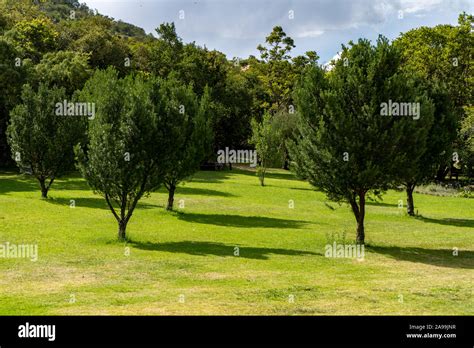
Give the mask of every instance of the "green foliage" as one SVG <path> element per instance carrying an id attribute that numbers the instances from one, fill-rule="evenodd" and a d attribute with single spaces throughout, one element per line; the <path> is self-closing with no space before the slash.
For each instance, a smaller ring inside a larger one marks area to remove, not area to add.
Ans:
<path id="1" fill-rule="evenodd" d="M 153 98 L 155 102 L 156 112 L 160 115 L 166 115 L 165 119 L 169 120 L 166 135 L 172 144 L 167 154 L 168 163 L 164 180 L 164 184 L 169 193 L 167 209 L 172 211 L 174 200 L 174 193 L 178 184 L 196 172 L 199 168 L 202 161 L 208 158 L 212 142 L 211 121 L 208 117 L 209 99 L 210 99 L 209 92 L 206 90 L 200 101 L 190 86 L 183 86 L 178 80 L 168 80 L 161 83 L 157 94 Z"/>
<path id="2" fill-rule="evenodd" d="M 432 85 L 424 83 L 423 89 L 433 103 L 434 108 L 433 121 L 431 125 L 426 124 L 425 128 L 428 132 L 423 136 L 427 139 L 425 145 L 421 148 L 422 154 L 414 160 L 410 161 L 403 167 L 399 176 L 400 182 L 407 188 L 407 213 L 410 215 L 415 215 L 415 211 L 412 193 L 414 189 L 417 185 L 427 183 L 433 181 L 440 166 L 446 163 L 451 163 L 453 155 L 452 145 L 456 138 L 457 132 L 458 115 L 456 112 L 446 87 L 442 85 Z"/>
<path id="3" fill-rule="evenodd" d="M 298 56 L 291 59 L 289 54 L 295 46 L 293 40 L 287 36 L 280 26 L 276 26 L 266 39 L 267 48 L 261 45 L 257 47 L 261 54 L 262 61 L 252 60 L 253 70 L 256 74 L 259 85 L 255 90 L 257 102 L 264 111 L 269 113 L 273 118 L 271 122 L 275 138 L 279 138 L 276 152 L 278 152 L 281 159 L 280 165 L 285 169 L 289 169 L 289 151 L 286 143 L 292 140 L 296 124 L 294 115 L 293 94 L 295 84 L 307 66 L 316 66 L 319 56 L 313 51 L 308 51 L 305 56 Z M 264 170 L 258 169 L 261 173 L 264 178 Z"/>
<path id="4" fill-rule="evenodd" d="M 463 120 L 461 124 L 460 134 L 460 138 L 462 146 L 460 150 L 459 156 L 466 169 L 466 172 L 469 177 L 474 177 L 474 107 L 465 107 L 465 112 L 466 116 Z"/>
<path id="5" fill-rule="evenodd" d="M 248 140 L 251 134 L 251 129 L 250 120 L 252 116 L 253 95 L 249 88 L 248 82 L 245 77 L 240 74 L 240 69 L 230 69 L 221 83 L 212 90 L 212 99 L 211 112 L 213 120 L 214 140 L 214 150 L 216 151 L 227 147 L 235 149 L 242 149 L 248 147 Z"/>
<path id="6" fill-rule="evenodd" d="M 5 35 L 17 48 L 20 54 L 22 59 L 28 58 L 37 63 L 44 53 L 53 51 L 57 46 L 57 39 L 59 34 L 54 27 L 51 21 L 41 18 L 36 18 L 31 20 L 23 20 L 16 23 L 12 29 L 8 31 Z"/>
<path id="7" fill-rule="evenodd" d="M 292 38 L 286 35 L 281 26 L 275 26 L 270 34 L 266 37 L 265 42 L 267 43 L 268 47 L 262 45 L 258 45 L 257 49 L 260 51 L 262 59 L 268 62 L 271 61 L 279 61 L 288 60 L 290 57 L 289 52 L 290 54 L 291 49 L 295 47 L 294 42 Z"/>
<path id="8" fill-rule="evenodd" d="M 151 71 L 158 76 L 165 78 L 169 76 L 178 80 L 187 85 L 192 85 L 194 92 L 199 96 L 203 96 L 205 89 L 209 88 L 210 99 L 209 106 L 209 113 L 212 119 L 212 126 L 214 134 L 214 151 L 227 147 L 248 147 L 247 140 L 250 134 L 250 119 L 252 115 L 253 100 L 247 79 L 243 75 L 239 67 L 232 68 L 225 55 L 217 51 L 210 51 L 195 44 L 183 44 L 181 39 L 177 35 L 174 23 L 163 23 L 156 30 L 160 38 L 151 44 L 149 51 Z"/>
<path id="9" fill-rule="evenodd" d="M 289 169 L 289 151 L 287 145 L 290 142 L 294 139 L 294 134 L 297 129 L 297 117 L 292 108 L 292 112 L 280 111 L 275 114 L 272 119 L 272 128 L 276 138 L 279 139 L 278 144 L 277 150 L 280 160 L 278 164 L 284 169 Z"/>
<path id="10" fill-rule="evenodd" d="M 153 42 L 150 49 L 150 65 L 151 69 L 157 76 L 165 78 L 173 71 L 176 70 L 176 66 L 182 60 L 183 46 L 184 46 L 181 40 L 177 35 L 174 23 L 163 23 L 156 29 L 159 39 Z"/>
<path id="11" fill-rule="evenodd" d="M 2 34 L 7 27 L 8 25 L 8 20 L 6 16 L 2 13 L 0 13 L 0 34 Z"/>
<path id="12" fill-rule="evenodd" d="M 473 16 L 464 13 L 459 16 L 459 26 L 439 25 L 432 28 L 424 27 L 413 29 L 401 35 L 394 44 L 402 50 L 405 69 L 412 73 L 421 74 L 428 80 L 446 83 L 448 89 L 453 99 L 454 104 L 459 107 L 472 103 L 474 96 L 474 85 L 473 81 L 474 71 L 474 36 L 472 29 L 474 21 Z"/>
<path id="13" fill-rule="evenodd" d="M 36 93 L 28 84 L 24 86 L 22 94 L 22 104 L 16 106 L 12 111 L 9 125 L 7 131 L 8 141 L 10 145 L 13 158 L 22 172 L 29 173 L 36 177 L 40 184 L 43 198 L 47 197 L 48 191 L 55 179 L 63 175 L 66 170 L 71 169 L 74 158 L 73 150 L 74 145 L 83 140 L 85 120 L 78 117 L 56 116 L 56 103 L 63 101 L 66 97 L 64 89 L 53 88 L 51 89 L 41 83 Z"/>
<path id="14" fill-rule="evenodd" d="M 0 38 L 0 165 L 5 163 L 9 164 L 9 148 L 6 137 L 6 129 L 10 111 L 14 106 L 20 102 L 21 87 L 25 79 L 25 69 L 21 66 L 15 66 L 16 61 L 15 60 L 18 56 L 18 52 L 14 49 L 13 45 Z"/>
<path id="15" fill-rule="evenodd" d="M 62 20 L 69 20 L 73 15 L 74 20 L 88 16 L 90 16 L 94 13 L 84 4 L 80 4 L 78 0 L 43 0 L 38 2 L 40 10 L 44 13 L 53 21 L 57 23 Z"/>
<path id="16" fill-rule="evenodd" d="M 258 158 L 257 173 L 261 186 L 265 186 L 265 176 L 267 169 L 278 157 L 278 153 L 279 139 L 272 126 L 272 120 L 271 115 L 267 113 L 264 115 L 261 124 L 254 119 L 252 119 L 252 136 L 249 142 L 254 145 L 257 152 Z"/>
<path id="17" fill-rule="evenodd" d="M 70 31 L 66 33 L 74 39 L 66 45 L 68 50 L 78 51 L 90 55 L 89 62 L 91 67 L 104 69 L 110 66 L 114 66 L 120 73 L 125 73 L 129 68 L 125 66 L 125 59 L 130 57 L 130 50 L 125 41 L 118 36 L 113 34 L 111 28 L 111 22 L 103 18 L 97 17 L 93 17 L 80 20 L 76 20 L 74 24 L 69 26 Z M 66 44 L 71 38 L 66 38 Z"/>
<path id="18" fill-rule="evenodd" d="M 82 89 L 85 83 L 90 77 L 92 73 L 88 63 L 89 55 L 84 53 L 78 53 L 70 51 L 59 51 L 57 52 L 49 53 L 45 54 L 39 64 L 34 66 L 34 78 L 35 80 L 52 86 L 63 87 L 68 95 L 72 95 L 74 91 Z"/>
<path id="19" fill-rule="evenodd" d="M 287 36 L 280 26 L 276 26 L 266 38 L 267 47 L 260 45 L 256 48 L 260 51 L 262 62 L 253 61 L 260 81 L 264 89 L 267 96 L 261 101 L 263 109 L 268 111 L 273 114 L 280 111 L 287 111 L 292 103 L 292 96 L 293 88 L 298 78 L 306 66 L 315 65 L 319 57 L 314 51 L 308 51 L 305 56 L 298 56 L 291 59 L 290 55 L 291 49 L 295 47 L 293 39 Z"/>
<path id="20" fill-rule="evenodd" d="M 39 6 L 30 0 L 0 0 L 0 8 L 4 14 L 7 20 L 7 27 L 10 28 L 16 23 L 22 21 L 27 21 L 35 19 L 45 19 L 48 17 L 43 13 L 42 13 Z"/>
<path id="21" fill-rule="evenodd" d="M 130 37 L 142 39 L 144 39 L 148 38 L 148 36 L 143 29 L 134 25 L 119 20 L 113 22 L 112 29 L 114 33 L 125 36 Z"/>
<path id="22" fill-rule="evenodd" d="M 408 73 L 420 75 L 425 79 L 428 84 L 435 86 L 445 86 L 445 90 L 449 97 L 449 103 L 455 107 L 452 112 L 458 114 L 457 128 L 462 128 L 461 124 L 466 116 L 465 107 L 472 105 L 474 98 L 474 34 L 472 30 L 474 20 L 472 15 L 462 13 L 459 17 L 457 26 L 445 25 L 438 25 L 432 28 L 426 27 L 416 28 L 405 33 L 395 40 L 395 45 L 400 48 L 403 54 L 404 68 Z M 474 153 L 468 151 L 469 146 L 464 143 L 465 138 L 462 133 L 458 133 L 457 139 L 450 139 L 452 148 L 463 154 L 461 160 L 466 164 L 474 157 Z M 437 180 L 443 180 L 452 163 L 451 159 L 436 163 L 438 167 Z M 450 138 L 449 134 L 452 129 L 450 117 L 446 116 L 447 128 L 443 139 Z M 470 173 L 469 164 L 467 164 L 468 173 Z M 442 108 L 442 104 L 437 104 Z"/>
<path id="23" fill-rule="evenodd" d="M 130 76 L 119 80 L 117 71 L 110 68 L 105 71 L 98 71 L 87 83 L 81 95 L 83 99 L 97 103 L 96 118 L 89 123 L 89 142 L 86 148 L 76 147 L 80 171 L 94 190 L 104 196 L 109 207 L 119 225 L 118 238 L 122 240 L 126 239 L 126 227 L 140 199 L 148 193 L 157 189 L 163 182 L 164 175 L 169 165 L 174 143 L 169 137 L 169 126 L 173 121 L 174 111 L 179 107 L 174 100 L 166 99 L 162 93 L 164 87 L 158 84 L 144 81 L 140 76 Z M 150 91 L 160 91 L 157 94 Z"/>

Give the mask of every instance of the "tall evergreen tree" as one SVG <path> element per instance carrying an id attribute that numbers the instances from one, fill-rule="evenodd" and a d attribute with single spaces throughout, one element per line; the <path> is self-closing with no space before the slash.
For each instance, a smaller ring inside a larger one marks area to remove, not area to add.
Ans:
<path id="1" fill-rule="evenodd" d="M 298 132 L 300 136 L 297 142 L 291 144 L 291 155 L 295 162 L 296 172 L 316 187 L 326 193 L 330 200 L 349 202 L 357 222 L 356 237 L 357 243 L 365 243 L 365 230 L 364 225 L 366 196 L 370 191 L 387 189 L 392 183 L 397 181 L 402 168 L 419 159 L 425 147 L 427 130 L 432 123 L 433 105 L 411 78 L 400 73 L 400 56 L 398 50 L 389 44 L 387 39 L 380 37 L 374 47 L 369 41 L 360 39 L 356 44 L 351 42 L 349 47 L 343 47 L 341 60 L 337 61 L 334 68 L 328 75 L 319 67 L 310 67 L 307 72 L 296 94 L 299 121 Z M 420 103 L 419 114 L 412 116 L 384 116 L 383 107 L 389 102 Z"/>
<path id="2" fill-rule="evenodd" d="M 169 113 L 168 118 L 170 121 L 167 136 L 173 143 L 172 150 L 168 153 L 169 160 L 164 180 L 164 184 L 168 192 L 167 210 L 173 210 L 174 196 L 178 184 L 185 180 L 197 171 L 203 160 L 207 159 L 211 150 L 212 143 L 211 120 L 208 116 L 208 109 L 210 96 L 208 91 L 205 91 L 203 97 L 199 100 L 192 90 L 191 86 L 186 87 L 181 85 L 178 81 L 174 80 L 163 83 L 159 91 L 157 110 L 159 114 Z M 168 108 L 169 103 L 179 106 L 176 108 Z"/>
<path id="3" fill-rule="evenodd" d="M 168 136 L 169 113 L 157 113 L 149 93 L 153 86 L 139 77 L 129 76 L 120 80 L 116 71 L 110 68 L 105 71 L 98 71 L 87 83 L 81 96 L 97 104 L 96 118 L 90 122 L 88 146 L 76 147 L 79 169 L 94 191 L 103 195 L 118 224 L 118 240 L 126 240 L 126 229 L 139 200 L 146 194 L 155 190 L 163 183 L 166 166 L 169 162 L 168 155 L 172 150 L 173 143 Z M 163 97 L 164 104 L 161 109 L 179 107 Z"/>
<path id="4" fill-rule="evenodd" d="M 85 123 L 88 118 L 72 116 L 58 115 L 56 104 L 65 101 L 65 89 L 49 88 L 45 84 L 40 84 L 37 93 L 28 85 L 24 86 L 22 94 L 22 103 L 14 108 L 11 113 L 7 134 L 13 158 L 22 172 L 30 173 L 36 177 L 39 182 L 43 199 L 47 198 L 48 192 L 55 179 L 63 174 L 66 170 L 71 169 L 74 158 L 73 149 L 74 145 L 82 141 L 84 137 Z"/>
<path id="5" fill-rule="evenodd" d="M 457 135 L 458 113 L 456 112 L 448 92 L 442 85 L 426 85 L 425 90 L 434 105 L 434 115 L 431 127 L 427 126 L 429 130 L 426 139 L 426 144 L 418 161 L 411 161 L 403 166 L 400 177 L 401 183 L 405 186 L 407 197 L 407 213 L 413 217 L 415 214 L 415 207 L 413 193 L 416 186 L 422 184 L 433 181 L 441 163 L 445 163 L 452 160 L 453 156 L 452 146 L 455 140 Z"/>

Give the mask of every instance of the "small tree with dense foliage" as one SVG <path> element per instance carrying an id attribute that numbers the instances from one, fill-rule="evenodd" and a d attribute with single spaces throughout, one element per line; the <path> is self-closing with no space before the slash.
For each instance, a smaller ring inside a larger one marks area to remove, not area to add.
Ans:
<path id="1" fill-rule="evenodd" d="M 259 178 L 261 186 L 265 186 L 265 177 L 268 166 L 275 161 L 278 156 L 278 144 L 279 138 L 273 127 L 272 118 L 270 113 L 264 114 L 261 124 L 254 119 L 252 121 L 252 136 L 249 142 L 254 145 L 258 157 L 257 174 Z"/>
<path id="2" fill-rule="evenodd" d="M 366 196 L 370 192 L 387 189 L 389 185 L 397 181 L 402 168 L 410 165 L 422 155 L 426 141 L 427 130 L 432 121 L 433 105 L 410 78 L 399 72 L 400 56 L 397 50 L 381 37 L 373 47 L 368 40 L 359 40 L 358 44 L 351 43 L 351 48 L 343 47 L 342 59 L 337 61 L 332 71 L 326 75 L 320 67 L 309 68 L 296 94 L 298 114 L 300 118 L 298 128 L 299 138 L 291 147 L 291 155 L 297 173 L 326 194 L 331 200 L 349 202 L 357 222 L 356 237 L 357 243 L 364 243 L 365 239 L 364 221 Z M 381 104 L 390 101 L 419 102 L 421 107 L 419 118 L 381 116 Z"/>
<path id="3" fill-rule="evenodd" d="M 171 120 L 171 124 L 168 126 L 169 131 L 167 135 L 173 143 L 172 149 L 169 154 L 169 161 L 164 180 L 164 184 L 168 192 L 167 210 L 172 210 L 174 202 L 174 195 L 178 184 L 193 174 L 199 169 L 199 165 L 208 157 L 212 147 L 211 119 L 208 118 L 209 92 L 205 92 L 200 102 L 192 90 L 191 86 L 185 87 L 177 81 L 173 80 L 163 84 L 159 94 L 159 103 L 156 105 L 158 114 L 169 113 L 167 118 Z M 174 108 L 168 108 L 169 103 L 178 106 Z"/>
<path id="4" fill-rule="evenodd" d="M 82 141 L 84 136 L 86 118 L 64 116 L 56 115 L 56 103 L 61 102 L 65 99 L 65 89 L 49 88 L 40 83 L 38 91 L 34 91 L 31 86 L 25 84 L 22 94 L 22 103 L 14 108 L 11 112 L 7 135 L 13 158 L 22 172 L 29 173 L 36 177 L 40 184 L 42 197 L 47 198 L 49 190 L 55 179 L 73 166 L 74 156 L 73 149 L 74 145 Z"/>
<path id="5" fill-rule="evenodd" d="M 87 151 L 80 147 L 76 147 L 79 169 L 94 191 L 103 195 L 118 224 L 118 240 L 126 240 L 126 229 L 139 200 L 146 194 L 155 190 L 163 183 L 165 168 L 168 161 L 167 154 L 171 149 L 172 142 L 168 139 L 166 126 L 169 122 L 167 113 L 157 113 L 150 97 L 151 84 L 138 77 L 129 76 L 123 79 L 119 79 L 115 70 L 110 68 L 106 71 L 99 71 L 87 82 L 82 94 L 86 99 L 96 103 L 96 118 L 90 122 L 89 133 L 89 142 L 86 147 Z M 178 105 L 166 104 L 163 108 L 174 108 Z"/>
<path id="6" fill-rule="evenodd" d="M 423 152 L 418 161 L 411 161 L 403 166 L 400 177 L 401 183 L 405 186 L 407 197 L 407 213 L 411 216 L 415 216 L 415 207 L 413 193 L 416 186 L 433 181 L 441 164 L 451 161 L 453 156 L 452 145 L 456 139 L 457 133 L 458 114 L 456 112 L 450 97 L 445 88 L 439 85 L 434 86 L 427 86 L 427 92 L 434 105 L 434 116 L 432 126 L 427 126 L 428 132 L 426 138 L 426 143 L 423 148 Z"/>

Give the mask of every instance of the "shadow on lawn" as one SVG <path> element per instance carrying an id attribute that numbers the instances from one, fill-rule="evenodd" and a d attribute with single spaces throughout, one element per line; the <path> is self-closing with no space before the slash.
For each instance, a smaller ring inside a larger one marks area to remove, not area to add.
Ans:
<path id="1" fill-rule="evenodd" d="M 312 187 L 308 188 L 296 187 L 291 187 L 288 189 L 293 190 L 310 191 L 314 192 L 318 192 L 318 190 L 317 189 Z"/>
<path id="2" fill-rule="evenodd" d="M 5 194 L 9 192 L 29 192 L 38 191 L 39 198 L 41 195 L 40 186 L 38 182 L 32 178 L 27 177 L 23 176 L 16 176 L 15 179 L 6 178 L 4 177 L 0 177 L 0 194 Z"/>
<path id="3" fill-rule="evenodd" d="M 398 204 L 394 204 L 386 203 L 382 201 L 366 201 L 366 205 L 372 206 L 389 207 L 398 208 Z"/>
<path id="4" fill-rule="evenodd" d="M 231 172 L 227 170 L 221 170 L 217 171 L 200 171 L 196 173 L 191 177 L 190 182 L 205 183 L 219 183 L 229 178 Z"/>
<path id="5" fill-rule="evenodd" d="M 466 219 L 447 218 L 441 219 L 436 219 L 424 217 L 420 215 L 415 217 L 417 218 L 415 219 L 428 223 L 434 223 L 444 225 L 454 226 L 459 227 L 463 227 L 474 228 L 474 220 Z"/>
<path id="6" fill-rule="evenodd" d="M 292 180 L 299 181 L 303 181 L 299 179 L 291 172 L 289 170 L 288 172 L 282 173 L 277 173 L 267 172 L 265 175 L 265 179 L 269 178 L 270 179 Z M 234 170 L 228 172 L 231 174 L 241 174 L 255 177 L 258 182 L 258 178 L 255 170 L 241 169 L 232 169 Z"/>
<path id="7" fill-rule="evenodd" d="M 176 190 L 176 195 L 192 195 L 213 196 L 232 197 L 236 196 L 230 193 L 209 189 L 198 188 L 194 188 L 186 186 L 179 186 Z"/>
<path id="8" fill-rule="evenodd" d="M 66 206 L 70 206 L 72 200 L 76 201 L 74 203 L 76 208 L 84 207 L 98 209 L 102 209 L 109 210 L 108 206 L 105 199 L 101 197 L 86 197 L 88 198 L 81 197 L 77 198 L 71 197 L 67 198 L 59 197 L 55 197 L 53 196 L 43 201 L 45 202 L 53 204 Z M 151 204 L 138 202 L 136 209 L 147 209 L 163 207 L 164 206 L 153 205 Z M 120 209 L 115 206 L 116 210 Z"/>
<path id="9" fill-rule="evenodd" d="M 207 256 L 211 255 L 227 257 L 234 257 L 234 247 L 239 246 L 239 257 L 251 259 L 267 260 L 270 254 L 292 256 L 301 256 L 310 255 L 323 256 L 323 254 L 306 251 L 271 248 L 261 248 L 233 245 L 221 243 L 209 242 L 186 241 L 161 243 L 141 242 L 132 242 L 129 243 L 136 248 L 145 250 L 171 252 L 174 253 L 182 253 L 199 256 Z"/>
<path id="10" fill-rule="evenodd" d="M 39 196 L 41 195 L 40 187 L 39 183 L 36 178 L 32 176 L 13 173 L 16 177 L 14 179 L 2 177 L 0 175 L 0 195 L 9 192 L 32 192 L 37 191 Z M 51 187 L 50 192 L 57 190 L 91 190 L 85 180 L 78 176 L 71 176 L 69 177 L 59 178 L 54 181 Z"/>
<path id="11" fill-rule="evenodd" d="M 178 219 L 192 223 L 197 223 L 231 227 L 248 228 L 257 228 L 261 227 L 268 228 L 299 228 L 308 223 L 309 222 L 303 221 L 290 220 L 275 218 L 252 216 L 233 215 L 215 214 L 182 213 L 178 215 Z"/>
<path id="12" fill-rule="evenodd" d="M 91 189 L 87 183 L 82 177 L 78 176 L 70 176 L 66 177 L 63 177 L 55 180 L 53 184 L 51 189 L 54 190 L 54 189 L 61 190 L 82 190 L 91 191 Z"/>
<path id="13" fill-rule="evenodd" d="M 458 256 L 453 256 L 453 250 L 447 249 L 429 249 L 409 247 L 374 246 L 367 246 L 367 250 L 380 254 L 388 255 L 393 258 L 398 260 L 428 264 L 441 267 L 456 268 L 474 269 L 474 252 L 472 251 L 459 250 Z"/>

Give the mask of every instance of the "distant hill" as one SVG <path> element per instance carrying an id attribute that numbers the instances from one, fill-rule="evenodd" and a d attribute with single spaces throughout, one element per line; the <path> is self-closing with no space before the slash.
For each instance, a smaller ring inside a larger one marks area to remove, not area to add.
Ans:
<path id="1" fill-rule="evenodd" d="M 0 0 L 0 27 L 8 26 L 8 22 L 4 25 L 1 18 L 10 17 L 10 27 L 17 21 L 23 19 L 34 18 L 40 13 L 45 15 L 55 23 L 59 23 L 64 20 L 69 20 L 72 13 L 75 19 L 97 16 L 105 19 L 109 21 L 109 26 L 111 34 L 115 34 L 123 36 L 141 39 L 149 37 L 143 29 L 137 26 L 101 14 L 91 9 L 86 4 L 81 3 L 77 0 Z"/>

